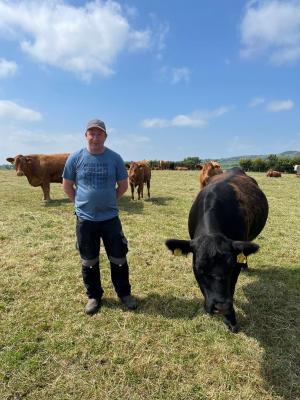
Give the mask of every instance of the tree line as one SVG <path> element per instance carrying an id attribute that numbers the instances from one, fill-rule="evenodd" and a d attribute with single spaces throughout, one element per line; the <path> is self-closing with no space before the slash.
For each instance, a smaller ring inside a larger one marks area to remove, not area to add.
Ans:
<path id="1" fill-rule="evenodd" d="M 239 164 L 245 171 L 264 172 L 270 169 L 276 170 L 281 172 L 292 173 L 294 172 L 294 165 L 300 165 L 300 156 L 292 157 L 279 157 L 274 154 L 270 154 L 268 157 L 264 158 L 259 157 L 254 159 L 248 158 L 244 158 L 239 161 Z"/>

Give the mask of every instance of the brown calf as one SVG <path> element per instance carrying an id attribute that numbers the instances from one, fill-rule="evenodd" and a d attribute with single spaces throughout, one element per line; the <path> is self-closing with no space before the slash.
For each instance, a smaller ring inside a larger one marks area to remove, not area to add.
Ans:
<path id="1" fill-rule="evenodd" d="M 267 177 L 281 177 L 281 173 L 278 171 L 274 171 L 276 170 L 269 169 L 266 174 Z"/>
<path id="2" fill-rule="evenodd" d="M 200 177 L 199 175 L 200 183 L 200 188 L 202 189 L 208 184 L 210 179 L 212 176 L 222 174 L 223 172 L 219 163 L 215 161 L 209 161 L 204 163 L 201 170 L 200 171 Z"/>
<path id="3" fill-rule="evenodd" d="M 147 185 L 148 196 L 150 199 L 150 187 L 151 173 L 151 169 L 148 162 L 146 161 L 136 161 L 138 162 L 133 162 L 130 164 L 129 173 L 129 181 L 131 189 L 131 197 L 134 201 L 134 188 L 137 187 L 138 199 L 143 198 L 143 187 L 145 182 Z"/>
<path id="4" fill-rule="evenodd" d="M 175 169 L 178 171 L 187 171 L 188 169 L 188 167 L 177 166 Z"/>

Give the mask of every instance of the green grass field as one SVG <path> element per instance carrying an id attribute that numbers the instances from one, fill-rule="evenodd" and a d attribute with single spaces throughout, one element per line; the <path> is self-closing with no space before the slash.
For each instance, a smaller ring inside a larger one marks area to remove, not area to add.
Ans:
<path id="1" fill-rule="evenodd" d="M 159 400 L 241 400 L 300 399 L 300 179 L 292 175 L 285 175 L 280 179 L 266 178 L 264 174 L 253 174 L 268 198 L 270 209 L 267 225 L 256 241 L 261 247 L 260 251 L 249 259 L 250 270 L 240 275 L 235 296 L 235 305 L 241 333 L 235 335 L 227 331 L 219 316 L 209 317 L 203 312 L 203 299 L 192 272 L 191 257 L 174 257 L 164 246 L 165 238 L 188 238 L 187 225 L 188 212 L 198 190 L 198 171 L 153 171 L 151 194 L 151 200 L 131 201 L 128 193 L 120 200 L 120 215 L 130 248 L 128 255 L 132 288 L 139 301 L 137 312 L 127 312 L 120 306 L 111 284 L 109 267 L 105 254 L 101 252 L 101 269 L 104 292 L 103 306 L 97 315 L 88 318 L 83 311 L 86 299 L 82 282 L 80 260 L 75 248 L 73 205 L 67 201 L 59 184 L 51 184 L 52 203 L 43 205 L 41 188 L 32 188 L 25 178 L 16 177 L 15 171 L 0 171 L 0 255 L 1 274 L 0 287 L 0 398 L 10 400 L 24 399 L 79 400 Z"/>

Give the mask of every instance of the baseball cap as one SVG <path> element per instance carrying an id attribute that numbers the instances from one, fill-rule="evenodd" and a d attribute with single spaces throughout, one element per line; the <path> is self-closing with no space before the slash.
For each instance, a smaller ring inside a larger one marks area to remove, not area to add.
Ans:
<path id="1" fill-rule="evenodd" d="M 87 131 L 92 128 L 98 128 L 105 132 L 106 134 L 106 128 L 104 122 L 98 119 L 94 119 L 90 121 L 89 121 L 87 125 L 86 131 Z"/>

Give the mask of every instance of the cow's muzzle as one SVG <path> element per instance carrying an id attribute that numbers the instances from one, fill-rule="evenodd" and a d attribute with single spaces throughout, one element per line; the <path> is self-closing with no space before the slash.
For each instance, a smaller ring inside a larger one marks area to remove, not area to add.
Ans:
<path id="1" fill-rule="evenodd" d="M 24 173 L 21 171 L 17 171 L 17 176 L 24 176 Z"/>

